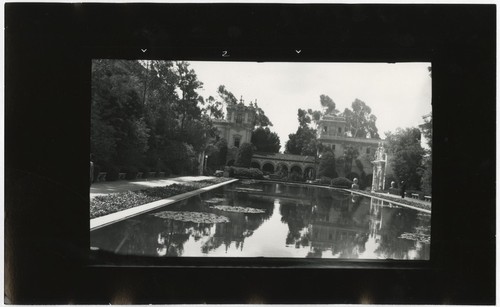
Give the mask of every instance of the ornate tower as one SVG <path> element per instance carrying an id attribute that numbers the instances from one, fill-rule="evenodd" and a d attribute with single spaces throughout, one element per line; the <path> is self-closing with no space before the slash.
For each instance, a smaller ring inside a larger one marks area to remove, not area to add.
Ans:
<path id="1" fill-rule="evenodd" d="M 251 142 L 251 134 L 254 128 L 255 114 L 255 109 L 250 106 L 245 106 L 243 99 L 240 97 L 240 103 L 230 104 L 226 107 L 227 114 L 225 120 L 214 121 L 215 125 L 220 130 L 220 137 L 225 138 L 228 144 L 228 147 L 239 147 L 242 143 Z"/>
<path id="2" fill-rule="evenodd" d="M 387 155 L 384 148 L 382 143 L 380 142 L 375 154 L 375 159 L 376 160 L 372 161 L 373 167 L 372 191 L 379 190 L 385 190 L 385 180 L 387 164 Z"/>

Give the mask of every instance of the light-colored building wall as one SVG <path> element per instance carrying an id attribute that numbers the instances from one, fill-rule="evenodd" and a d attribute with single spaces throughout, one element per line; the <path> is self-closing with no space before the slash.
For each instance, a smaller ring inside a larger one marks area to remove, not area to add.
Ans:
<path id="1" fill-rule="evenodd" d="M 239 147 L 242 143 L 251 143 L 251 135 L 254 127 L 255 111 L 253 108 L 244 105 L 242 100 L 237 104 L 229 105 L 226 110 L 227 110 L 226 119 L 222 120 L 215 120 L 214 125 L 219 131 L 219 136 L 227 141 L 229 148 L 234 147 Z"/>
<path id="2" fill-rule="evenodd" d="M 385 140 L 380 139 L 362 138 L 356 138 L 349 136 L 347 131 L 346 122 L 343 117 L 327 115 L 320 120 L 318 124 L 318 141 L 324 146 L 325 150 L 332 150 L 336 159 L 343 157 L 348 146 L 352 146 L 358 150 L 359 154 L 358 158 L 361 162 L 363 166 L 363 171 L 367 174 L 372 174 L 373 164 L 370 162 L 374 160 L 374 155 L 380 143 L 384 144 Z M 361 171 L 354 162 L 351 171 L 361 174 Z M 388 174 L 393 173 L 389 166 L 386 173 Z"/>

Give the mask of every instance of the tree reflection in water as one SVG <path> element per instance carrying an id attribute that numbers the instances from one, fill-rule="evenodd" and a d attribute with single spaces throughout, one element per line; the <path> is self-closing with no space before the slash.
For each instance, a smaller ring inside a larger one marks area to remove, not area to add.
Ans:
<path id="1" fill-rule="evenodd" d="M 168 211 L 200 212 L 211 213 L 229 218 L 229 223 L 199 223 L 160 218 L 149 213 L 91 232 L 91 245 L 107 251 L 124 254 L 173 257 L 180 256 L 194 256 L 219 254 L 230 249 L 242 252 L 235 255 L 245 255 L 245 240 L 253 235 L 267 221 L 278 224 L 265 229 L 279 229 L 279 224 L 284 226 L 282 237 L 276 236 L 278 246 L 272 247 L 278 250 L 303 249 L 304 253 L 297 251 L 303 257 L 358 258 L 371 259 L 382 258 L 405 259 L 429 259 L 430 215 L 413 210 L 390 205 L 386 202 L 337 190 L 270 183 L 254 183 L 242 185 L 228 185 L 223 188 L 202 194 L 168 206 Z M 266 213 L 245 213 L 224 211 L 213 208 L 214 204 L 228 206 L 246 207 L 264 210 Z M 269 220 L 274 211 L 275 202 L 279 207 L 275 212 L 281 216 Z M 254 189 L 244 192 L 237 190 L 239 186 Z M 273 257 L 264 250 L 262 256 Z"/>
<path id="2" fill-rule="evenodd" d="M 272 198 L 244 193 L 231 192 L 226 195 L 227 201 L 227 205 L 234 206 L 247 207 L 264 210 L 265 213 L 248 214 L 233 212 L 218 211 L 218 213 L 229 218 L 230 223 L 220 223 L 215 225 L 215 231 L 203 244 L 201 248 L 203 253 L 207 254 L 223 245 L 227 251 L 231 244 L 234 244 L 236 248 L 242 250 L 244 245 L 245 238 L 250 237 L 254 232 L 258 228 L 262 225 L 264 221 L 269 219 L 274 209 L 274 202 Z"/>

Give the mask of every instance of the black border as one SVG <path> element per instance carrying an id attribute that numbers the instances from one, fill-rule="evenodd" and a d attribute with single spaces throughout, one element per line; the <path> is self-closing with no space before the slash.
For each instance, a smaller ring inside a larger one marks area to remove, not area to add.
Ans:
<path id="1" fill-rule="evenodd" d="M 495 304 L 495 191 L 496 5 L 353 5 L 175 4 L 28 4 L 6 3 L 5 8 L 5 291 L 9 301 L 20 304 L 87 303 L 320 303 Z M 88 267 L 88 179 L 77 174 L 88 173 L 90 61 L 91 57 L 142 58 L 141 48 L 148 48 L 148 58 L 163 58 L 173 50 L 186 59 L 220 60 L 220 50 L 230 50 L 233 59 L 287 61 L 297 59 L 296 49 L 302 49 L 300 61 L 431 61 L 433 82 L 434 158 L 431 266 L 423 269 L 383 268 L 264 268 L 251 263 L 247 266 L 221 267 Z"/>

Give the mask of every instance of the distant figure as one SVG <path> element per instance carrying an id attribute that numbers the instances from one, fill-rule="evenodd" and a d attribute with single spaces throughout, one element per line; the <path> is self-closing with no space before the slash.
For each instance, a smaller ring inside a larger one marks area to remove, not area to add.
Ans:
<path id="1" fill-rule="evenodd" d="M 351 189 L 356 190 L 358 190 L 359 189 L 358 180 L 359 179 L 355 178 L 353 180 L 353 185 L 352 183 Z"/>
<path id="2" fill-rule="evenodd" d="M 406 187 L 406 183 L 405 181 L 401 181 L 401 197 L 403 198 L 405 197 Z"/>
<path id="3" fill-rule="evenodd" d="M 391 181 L 391 185 L 390 183 L 392 189 L 396 188 L 395 187 L 395 182 L 393 181 Z"/>
<path id="4" fill-rule="evenodd" d="M 90 186 L 93 182 L 94 174 L 94 164 L 92 160 L 93 160 L 93 156 L 91 153 L 90 158 Z"/>

